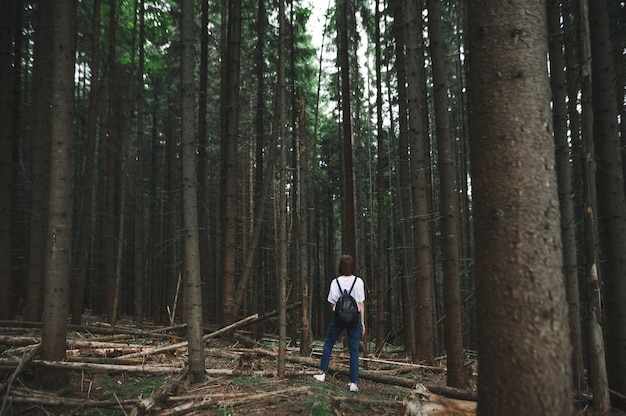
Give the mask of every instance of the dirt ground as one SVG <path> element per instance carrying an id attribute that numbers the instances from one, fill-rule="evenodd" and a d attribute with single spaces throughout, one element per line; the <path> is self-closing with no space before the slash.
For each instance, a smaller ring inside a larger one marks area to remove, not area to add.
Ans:
<path id="1" fill-rule="evenodd" d="M 67 383 L 60 386 L 42 386 L 38 375 L 45 365 L 36 356 L 18 371 L 12 365 L 0 366 L 0 396 L 1 400 L 0 415 L 134 415 L 144 414 L 165 415 L 363 415 L 403 415 L 403 400 L 411 393 L 411 388 L 387 382 L 377 382 L 362 376 L 359 383 L 359 393 L 348 392 L 349 353 L 338 341 L 333 353 L 330 372 L 323 383 L 314 379 L 321 354 L 321 341 L 315 341 L 310 357 L 302 357 L 297 347 L 289 347 L 284 379 L 277 376 L 277 340 L 269 338 L 256 342 L 249 339 L 246 333 L 235 333 L 235 338 L 216 337 L 206 343 L 205 354 L 206 379 L 193 384 L 184 370 L 187 364 L 185 347 L 122 360 L 120 358 L 133 357 L 133 351 L 145 351 L 181 341 L 175 335 L 147 340 L 146 335 L 120 334 L 118 327 L 103 334 L 72 331 L 68 334 L 67 367 L 61 368 L 67 375 Z M 442 371 L 433 372 L 407 362 L 401 350 L 391 348 L 380 354 L 362 353 L 362 373 L 371 372 L 396 379 L 446 385 Z M 34 343 L 40 334 L 38 328 L 1 330 L 0 335 L 11 339 L 7 342 L 22 345 L 31 337 Z M 15 362 L 26 361 L 27 352 L 34 345 L 13 347 L 0 345 L 0 359 Z M 156 367 L 169 369 L 160 372 Z"/>
<path id="2" fill-rule="evenodd" d="M 151 410 L 150 414 L 169 415 L 181 414 L 196 415 L 364 415 L 403 415 L 403 401 L 411 392 L 410 388 L 360 378 L 358 393 L 349 392 L 347 376 L 338 371 L 330 372 L 322 384 L 311 376 L 319 372 L 307 364 L 287 363 L 285 379 L 278 379 L 276 360 L 263 354 L 255 354 L 237 345 L 218 340 L 207 351 L 206 365 L 208 374 L 205 381 L 192 384 L 188 378 L 180 374 L 135 374 L 128 372 L 70 371 L 68 385 L 58 388 L 43 388 L 37 384 L 36 371 L 26 370 L 12 391 L 38 399 L 31 402 L 12 403 L 5 410 L 5 415 L 122 415 L 141 414 L 140 401 L 151 397 L 162 385 L 174 385 Z M 403 377 L 444 384 L 440 374 L 429 374 L 418 369 L 404 372 Z M 348 353 L 339 345 L 333 355 L 331 368 L 348 369 Z M 393 364 L 370 364 L 368 368 L 396 374 Z M 106 403 L 106 407 L 95 407 L 98 402 Z M 315 350 L 311 359 L 316 360 L 319 355 Z M 160 357 L 162 364 L 168 357 Z M 220 374 L 219 370 L 233 372 Z"/>
<path id="3" fill-rule="evenodd" d="M 321 353 L 322 341 L 315 341 L 311 356 L 303 357 L 296 346 L 288 348 L 284 379 L 277 377 L 277 340 L 270 338 L 253 342 L 245 332 L 235 332 L 234 337 L 210 339 L 205 345 L 206 379 L 192 384 L 186 372 L 186 346 L 162 350 L 163 346 L 176 347 L 179 338 L 154 331 L 154 338 L 129 332 L 120 334 L 118 329 L 102 334 L 73 331 L 68 337 L 67 361 L 55 368 L 67 375 L 67 383 L 57 386 L 42 386 L 39 374 L 49 365 L 37 359 L 36 345 L 38 330 L 21 328 L 8 330 L 4 327 L 0 334 L 0 415 L 61 415 L 68 416 L 97 415 L 270 415 L 275 416 L 298 415 L 404 415 L 405 402 L 414 390 L 413 386 L 417 383 L 432 387 L 445 386 L 444 360 L 434 367 L 409 363 L 401 349 L 390 346 L 378 354 L 368 351 L 362 352 L 359 392 L 350 392 L 348 388 L 349 354 L 340 342 L 334 348 L 330 370 L 324 383 L 314 380 Z M 467 394 L 471 395 L 476 393 L 476 357 L 469 357 Z M 579 415 L 594 415 L 586 403 L 578 402 Z"/>

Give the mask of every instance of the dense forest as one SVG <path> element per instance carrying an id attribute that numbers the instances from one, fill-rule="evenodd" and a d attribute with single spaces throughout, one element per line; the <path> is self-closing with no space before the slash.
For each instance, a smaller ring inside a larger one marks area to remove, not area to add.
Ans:
<path id="1" fill-rule="evenodd" d="M 478 352 L 478 414 L 573 415 L 573 391 L 591 390 L 598 411 L 626 399 L 626 141 L 626 3 L 621 0 L 508 1 L 488 0 L 341 0 L 325 2 L 287 0 L 1 0 L 0 13 L 0 321 L 43 322 L 41 357 L 48 360 L 64 360 L 67 324 L 80 325 L 88 314 L 114 325 L 122 316 L 140 325 L 186 323 L 190 374 L 197 381 L 204 375 L 203 327 L 224 327 L 251 315 L 278 311 L 276 318 L 254 324 L 251 335 L 277 334 L 283 354 L 287 343 L 310 355 L 312 339 L 323 338 L 330 312 L 326 297 L 341 254 L 351 254 L 366 285 L 367 329 L 363 348 L 382 350 L 388 345 L 401 346 L 413 361 L 430 365 L 445 355 L 449 387 L 467 387 L 467 351 Z"/>

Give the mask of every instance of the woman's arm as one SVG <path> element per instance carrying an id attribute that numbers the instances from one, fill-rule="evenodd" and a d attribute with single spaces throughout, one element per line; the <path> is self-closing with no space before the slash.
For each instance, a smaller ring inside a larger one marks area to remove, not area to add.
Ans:
<path id="1" fill-rule="evenodd" d="M 362 326 L 362 332 L 364 335 L 366 326 L 365 323 L 365 308 L 364 301 L 360 301 L 362 302 L 358 302 L 359 307 L 360 311 Z"/>

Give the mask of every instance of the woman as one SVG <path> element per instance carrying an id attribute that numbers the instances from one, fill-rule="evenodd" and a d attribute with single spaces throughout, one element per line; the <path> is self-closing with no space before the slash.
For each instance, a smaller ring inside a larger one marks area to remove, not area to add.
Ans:
<path id="1" fill-rule="evenodd" d="M 313 375 L 316 380 L 323 382 L 329 366 L 331 353 L 335 343 L 345 328 L 347 332 L 350 354 L 350 382 L 349 387 L 351 392 L 358 392 L 359 347 L 361 338 L 365 331 L 365 310 L 364 305 L 365 297 L 365 293 L 363 280 L 359 277 L 355 276 L 356 269 L 354 260 L 352 256 L 346 254 L 341 257 L 338 268 L 338 272 L 339 276 L 331 282 L 327 300 L 331 305 L 332 310 L 334 311 L 335 305 L 341 296 L 342 292 L 341 288 L 347 291 L 352 287 L 351 295 L 357 303 L 359 311 L 359 318 L 358 323 L 350 327 L 337 320 L 334 313 L 331 314 L 331 318 L 326 335 L 320 365 L 321 374 Z"/>

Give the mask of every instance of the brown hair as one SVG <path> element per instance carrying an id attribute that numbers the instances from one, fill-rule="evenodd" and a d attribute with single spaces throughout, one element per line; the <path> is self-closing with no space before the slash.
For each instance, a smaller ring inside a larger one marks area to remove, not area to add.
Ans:
<path id="1" fill-rule="evenodd" d="M 346 276 L 355 275 L 356 271 L 355 262 L 352 256 L 348 254 L 344 254 L 340 259 L 338 270 L 339 275 Z"/>

